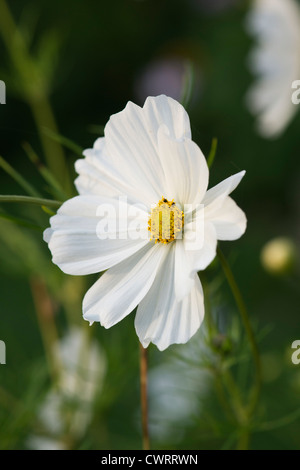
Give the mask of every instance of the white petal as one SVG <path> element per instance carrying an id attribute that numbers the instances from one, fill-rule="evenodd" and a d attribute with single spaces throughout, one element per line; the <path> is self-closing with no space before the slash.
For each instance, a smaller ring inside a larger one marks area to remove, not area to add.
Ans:
<path id="1" fill-rule="evenodd" d="M 214 225 L 208 220 L 203 221 L 202 218 L 198 228 L 197 221 L 193 221 L 185 226 L 185 230 L 184 245 L 187 255 L 191 261 L 192 271 L 195 272 L 206 269 L 207 266 L 212 262 L 216 255 L 217 243 L 217 234 Z M 202 234 L 197 232 L 203 230 Z"/>
<path id="2" fill-rule="evenodd" d="M 191 138 L 189 119 L 187 113 L 181 105 L 171 98 L 162 95 L 157 97 L 151 97 L 147 99 L 143 108 L 129 102 L 123 111 L 112 116 L 105 128 L 105 138 L 101 138 L 96 141 L 93 149 L 89 149 L 84 152 L 86 158 L 78 160 L 75 165 L 79 176 L 75 182 L 77 188 L 80 194 L 95 194 L 113 197 L 120 194 L 126 195 L 132 202 L 139 201 L 146 203 L 150 206 L 157 203 L 164 193 L 166 187 L 165 176 L 158 153 L 157 133 L 160 126 L 165 125 L 168 129 L 170 136 L 175 139 Z"/>
<path id="3" fill-rule="evenodd" d="M 208 169 L 206 160 L 200 149 L 192 140 L 188 139 L 176 140 L 167 134 L 168 130 L 164 125 L 158 131 L 158 138 L 159 152 L 162 164 L 166 177 L 166 189 L 164 195 L 167 199 L 173 199 L 182 206 L 185 204 L 194 204 L 201 202 L 206 191 L 208 183 Z"/>
<path id="4" fill-rule="evenodd" d="M 105 272 L 99 279 L 89 290 L 85 296 L 83 302 L 83 317 L 90 322 L 99 321 L 104 328 L 108 328 L 119 322 L 133 310 L 148 292 L 154 280 L 157 271 L 163 258 L 167 254 L 164 246 L 149 244 L 127 259 Z"/>
<path id="5" fill-rule="evenodd" d="M 143 201 L 143 195 L 134 185 L 129 184 L 128 171 L 130 174 L 130 168 L 126 167 L 121 170 L 120 165 L 113 165 L 113 161 L 109 156 L 105 144 L 105 138 L 98 138 L 94 144 L 93 149 L 88 149 L 83 152 L 84 158 L 80 159 L 75 162 L 75 169 L 79 175 L 75 181 L 76 188 L 81 195 L 99 195 L 109 197 L 116 197 L 120 195 L 126 195 L 131 202 Z"/>
<path id="6" fill-rule="evenodd" d="M 220 240 L 235 240 L 241 237 L 246 230 L 247 220 L 245 214 L 229 196 L 225 198 L 225 199 L 222 205 L 216 208 L 215 212 L 210 212 L 210 221 L 214 226 L 216 231 L 217 239 Z"/>
<path id="7" fill-rule="evenodd" d="M 198 271 L 206 269 L 208 265 L 212 262 L 216 255 L 217 243 L 217 233 L 213 224 L 209 221 L 200 220 L 199 227 L 196 220 L 193 221 L 185 225 L 184 236 L 184 240 L 176 240 L 175 249 L 175 292 L 178 301 L 182 300 L 190 291 L 194 285 L 195 281 L 195 275 Z M 201 233 L 196 233 L 198 229 Z"/>
<path id="8" fill-rule="evenodd" d="M 207 191 L 204 198 L 202 202 L 205 206 L 205 218 L 210 210 L 217 206 L 221 206 L 224 200 L 238 185 L 245 174 L 245 171 L 242 171 L 229 177 Z"/>
<path id="9" fill-rule="evenodd" d="M 161 95 L 156 97 L 148 97 L 145 102 L 143 110 L 147 117 L 147 120 L 151 126 L 151 133 L 155 143 L 156 142 L 158 129 L 164 124 L 168 129 L 170 137 L 174 139 L 191 138 L 191 133 L 189 117 L 182 105 L 175 100 L 164 95 Z"/>
<path id="10" fill-rule="evenodd" d="M 185 249 L 183 240 L 177 240 L 175 244 L 175 292 L 177 300 L 181 300 L 189 294 L 195 283 L 195 278 L 194 261 L 195 253 L 190 251 L 186 251 Z"/>
<path id="11" fill-rule="evenodd" d="M 198 276 L 195 281 L 195 287 L 191 289 L 190 293 L 179 303 L 175 293 L 174 270 L 175 252 L 174 247 L 170 246 L 170 251 L 157 276 L 149 292 L 141 302 L 138 308 L 135 320 L 135 327 L 140 341 L 145 348 L 152 342 L 161 350 L 166 349 L 170 344 L 179 343 L 186 343 L 196 332 L 200 326 L 204 316 L 204 305 L 202 288 Z"/>
<path id="12" fill-rule="evenodd" d="M 129 102 L 123 111 L 110 117 L 110 119 L 105 128 L 105 135 L 107 150 L 112 157 L 114 166 L 119 168 L 121 172 L 125 171 L 128 183 L 137 189 L 143 195 L 144 199 L 149 205 L 154 204 L 161 198 L 161 194 L 164 186 L 164 177 L 153 137 L 153 132 L 151 124 L 147 120 L 143 109 L 133 103 Z"/>
<path id="13" fill-rule="evenodd" d="M 50 228 L 46 228 L 48 229 L 44 230 L 43 234 L 43 238 L 46 243 L 50 243 L 49 242 L 53 233 L 53 230 Z"/>
<path id="14" fill-rule="evenodd" d="M 178 301 L 182 300 L 183 298 L 187 296 L 193 287 L 195 282 L 195 278 L 194 261 L 195 253 L 190 251 L 186 251 L 183 240 L 177 240 L 175 244 L 175 291 L 176 297 Z"/>
<path id="15" fill-rule="evenodd" d="M 80 275 L 93 273 L 102 271 L 122 261 L 137 251 L 148 243 L 148 235 L 147 226 L 148 214 L 141 209 L 113 199 L 96 196 L 79 196 L 65 202 L 60 208 L 55 216 L 50 219 L 52 232 L 49 242 L 49 247 L 53 256 L 53 262 L 59 266 L 63 271 L 69 274 Z M 137 233 L 136 225 L 142 227 L 141 233 Z M 44 235 L 48 239 L 49 231 Z"/>
<path id="16" fill-rule="evenodd" d="M 234 202 L 228 195 L 235 189 L 246 172 L 242 171 L 228 178 L 209 190 L 206 194 L 203 201 L 204 207 L 205 226 L 209 221 L 214 226 L 216 234 L 217 240 L 234 240 L 240 237 L 244 232 L 246 228 L 246 218 L 244 213 Z"/>
<path id="17" fill-rule="evenodd" d="M 104 145 L 105 141 L 104 137 L 99 137 L 99 139 L 98 137 L 94 143 L 94 149 L 98 150 L 102 150 Z"/>

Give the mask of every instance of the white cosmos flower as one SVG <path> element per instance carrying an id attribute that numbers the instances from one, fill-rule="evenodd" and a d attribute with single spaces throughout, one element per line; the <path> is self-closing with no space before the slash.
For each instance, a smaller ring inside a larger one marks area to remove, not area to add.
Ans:
<path id="1" fill-rule="evenodd" d="M 107 270 L 90 289 L 83 300 L 83 317 L 90 322 L 100 322 L 104 327 L 109 328 L 120 321 L 138 306 L 135 321 L 136 332 L 143 346 L 147 347 L 151 341 L 162 351 L 172 343 L 185 343 L 199 328 L 204 316 L 203 294 L 197 271 L 205 269 L 215 257 L 217 240 L 235 240 L 244 233 L 246 226 L 246 216 L 229 196 L 244 176 L 244 171 L 230 177 L 208 191 L 208 167 L 200 148 L 192 141 L 189 118 L 183 107 L 171 98 L 162 95 L 148 98 L 142 108 L 130 102 L 123 111 L 111 117 L 105 128 L 105 137 L 97 139 L 93 148 L 84 152 L 85 158 L 76 162 L 76 169 L 80 176 L 74 181 L 80 195 L 65 202 L 51 220 L 51 228 L 47 229 L 44 236 L 53 255 L 53 260 L 66 274 L 83 275 Z M 162 232 L 151 233 L 157 243 L 150 239 L 148 224 L 152 215 L 151 209 L 161 203 L 162 195 L 167 201 L 163 210 L 167 211 L 173 200 L 176 204 L 175 225 L 180 222 L 178 216 L 187 204 L 194 210 L 184 214 L 183 238 L 175 235 L 170 243 L 163 243 Z M 99 233 L 99 208 L 108 206 L 117 210 L 120 205 L 119 197 L 128 198 L 126 203 L 122 198 L 122 208 L 119 212 L 120 223 L 112 229 L 111 236 L 104 238 Z M 135 217 L 140 224 L 141 232 L 139 238 L 134 237 L 129 224 L 125 230 L 128 214 L 132 212 L 133 204 L 139 204 Z M 201 237 L 194 229 L 200 226 Z"/>
<path id="2" fill-rule="evenodd" d="M 265 137 L 275 137 L 284 131 L 299 108 L 291 100 L 293 91 L 292 86 L 293 82 L 300 79 L 300 8 L 295 0 L 253 0 L 253 6 L 247 18 L 247 28 L 258 42 L 250 54 L 250 67 L 253 73 L 257 76 L 257 80 L 249 91 L 247 97 L 247 103 L 249 108 L 258 119 L 257 126 L 260 133 Z"/>

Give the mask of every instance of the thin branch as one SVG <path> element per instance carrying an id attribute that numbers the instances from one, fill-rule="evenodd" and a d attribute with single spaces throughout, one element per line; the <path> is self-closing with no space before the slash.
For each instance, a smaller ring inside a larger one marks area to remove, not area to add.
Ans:
<path id="1" fill-rule="evenodd" d="M 255 384 L 253 388 L 249 408 L 249 414 L 253 414 L 252 413 L 256 407 L 259 398 L 261 387 L 261 365 L 259 353 L 257 345 L 251 325 L 248 314 L 246 306 L 241 293 L 238 287 L 230 267 L 227 261 L 219 247 L 217 253 L 223 270 L 236 303 L 248 338 L 251 348 L 254 362 L 255 366 Z"/>
<path id="2" fill-rule="evenodd" d="M 148 421 L 148 413 L 147 390 L 147 376 L 148 362 L 147 351 L 140 343 L 140 377 L 141 399 L 142 425 L 143 446 L 143 450 L 149 450 L 150 448 L 149 438 Z"/>

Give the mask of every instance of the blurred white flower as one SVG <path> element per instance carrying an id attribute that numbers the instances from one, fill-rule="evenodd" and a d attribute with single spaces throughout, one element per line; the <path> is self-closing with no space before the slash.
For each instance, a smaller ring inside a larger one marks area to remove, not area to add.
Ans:
<path id="1" fill-rule="evenodd" d="M 59 450 L 66 448 L 70 442 L 65 442 L 66 434 L 73 439 L 79 439 L 86 431 L 92 417 L 93 406 L 96 395 L 101 392 L 106 368 L 106 360 L 103 352 L 95 341 L 90 341 L 84 328 L 72 327 L 66 336 L 55 345 L 53 352 L 54 356 L 60 365 L 60 372 L 58 382 L 55 387 L 46 396 L 39 410 L 38 419 L 43 431 L 43 435 L 31 435 L 26 442 L 29 448 L 44 450 L 53 449 Z"/>
<path id="2" fill-rule="evenodd" d="M 66 274 L 83 275 L 107 270 L 86 294 L 83 303 L 83 317 L 90 322 L 100 322 L 104 327 L 109 328 L 120 321 L 138 306 L 135 322 L 136 331 L 142 345 L 146 348 L 152 341 L 161 351 L 174 343 L 185 343 L 196 333 L 202 322 L 204 315 L 203 291 L 197 272 L 206 268 L 216 256 L 217 240 L 234 240 L 240 238 L 246 228 L 246 218 L 244 213 L 229 196 L 240 182 L 245 173 L 241 171 L 207 191 L 209 173 L 206 161 L 199 147 L 192 141 L 189 118 L 183 107 L 170 97 L 162 96 L 147 98 L 143 109 L 130 102 L 123 111 L 112 116 L 105 128 L 105 137 L 97 140 L 93 148 L 84 152 L 85 158 L 76 162 L 76 169 L 79 175 L 75 183 L 80 195 L 65 202 L 51 219 L 51 228 L 46 230 L 44 236 L 53 255 L 53 260 Z"/>
<path id="3" fill-rule="evenodd" d="M 299 108 L 300 107 L 292 103 L 292 84 L 295 80 L 300 79 L 300 8 L 295 0 L 254 0 L 252 8 L 247 18 L 247 28 L 256 41 L 256 45 L 250 55 L 250 67 L 257 80 L 247 94 L 246 99 L 250 111 L 257 116 L 257 127 L 261 135 L 268 138 L 279 136 L 286 128 Z"/>

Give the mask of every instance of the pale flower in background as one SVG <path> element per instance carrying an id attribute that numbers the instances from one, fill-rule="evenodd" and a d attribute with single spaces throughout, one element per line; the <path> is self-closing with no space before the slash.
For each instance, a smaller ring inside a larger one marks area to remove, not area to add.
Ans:
<path id="1" fill-rule="evenodd" d="M 257 127 L 260 134 L 267 138 L 279 136 L 286 128 L 300 107 L 292 103 L 292 85 L 294 81 L 300 79 L 300 8 L 296 0 L 254 0 L 246 23 L 249 33 L 253 36 L 256 43 L 250 55 L 249 62 L 251 71 L 257 77 L 256 81 L 250 89 L 246 97 L 247 104 L 250 110 L 257 118 Z"/>
<path id="2" fill-rule="evenodd" d="M 212 385 L 213 381 L 211 372 L 203 367 L 202 361 L 211 354 L 205 342 L 205 338 L 207 332 L 203 326 L 200 334 L 201 342 L 197 334 L 187 345 L 184 351 L 184 356 L 180 356 L 180 350 L 176 351 L 165 359 L 163 358 L 160 364 L 152 368 L 149 372 L 148 390 L 149 408 L 149 423 L 151 432 L 157 442 L 167 440 L 174 444 L 181 439 L 186 431 L 193 423 L 196 416 L 200 416 L 204 406 L 205 400 L 209 397 L 212 392 Z"/>
<path id="3" fill-rule="evenodd" d="M 71 440 L 78 440 L 84 435 L 91 420 L 95 398 L 101 391 L 106 370 L 106 357 L 95 340 L 91 340 L 87 337 L 86 329 L 73 326 L 64 338 L 55 344 L 53 354 L 60 367 L 58 382 L 54 388 L 48 392 L 39 410 L 38 417 L 43 433 L 29 436 L 26 445 L 30 448 L 44 450 L 63 449 L 67 447 Z M 68 433 L 66 437 L 66 428 Z"/>
<path id="4" fill-rule="evenodd" d="M 209 173 L 206 161 L 199 147 L 192 141 L 189 118 L 183 107 L 171 98 L 162 95 L 148 98 L 142 108 L 130 102 L 123 111 L 112 116 L 105 128 L 105 137 L 97 140 L 93 148 L 84 152 L 85 158 L 76 162 L 76 169 L 79 175 L 75 183 L 80 195 L 65 202 L 51 220 L 51 228 L 47 229 L 44 236 L 53 255 L 53 261 L 67 274 L 82 275 L 106 271 L 88 291 L 83 302 L 83 316 L 90 322 L 100 322 L 104 327 L 109 328 L 120 321 L 138 306 L 135 321 L 136 332 L 142 345 L 146 348 L 152 341 L 161 351 L 174 343 L 185 343 L 196 333 L 204 318 L 204 304 L 202 287 L 197 272 L 206 268 L 216 256 L 217 240 L 236 240 L 243 234 L 246 228 L 246 218 L 244 213 L 229 196 L 244 176 L 244 171 L 235 174 L 207 191 Z M 112 209 L 118 214 L 118 222 L 115 226 L 111 218 L 99 215 L 105 207 Z"/>
<path id="5" fill-rule="evenodd" d="M 291 271 L 294 266 L 295 266 L 297 258 L 297 251 L 294 242 L 290 239 L 286 237 L 278 237 L 271 240 L 265 244 L 261 252 L 261 261 L 263 266 L 266 270 L 272 274 L 284 274 Z"/>
<path id="6" fill-rule="evenodd" d="M 148 63 L 137 75 L 134 85 L 134 91 L 139 101 L 143 103 L 147 96 L 159 95 L 167 92 L 169 96 L 176 100 L 181 101 L 186 84 L 187 79 L 193 82 L 190 91 L 189 102 L 193 102 L 201 90 L 202 86 L 202 79 L 200 69 L 193 64 L 193 69 L 191 72 L 191 62 L 189 58 L 173 55 L 166 55 L 157 58 Z M 193 73 L 193 78 L 190 77 Z"/>

